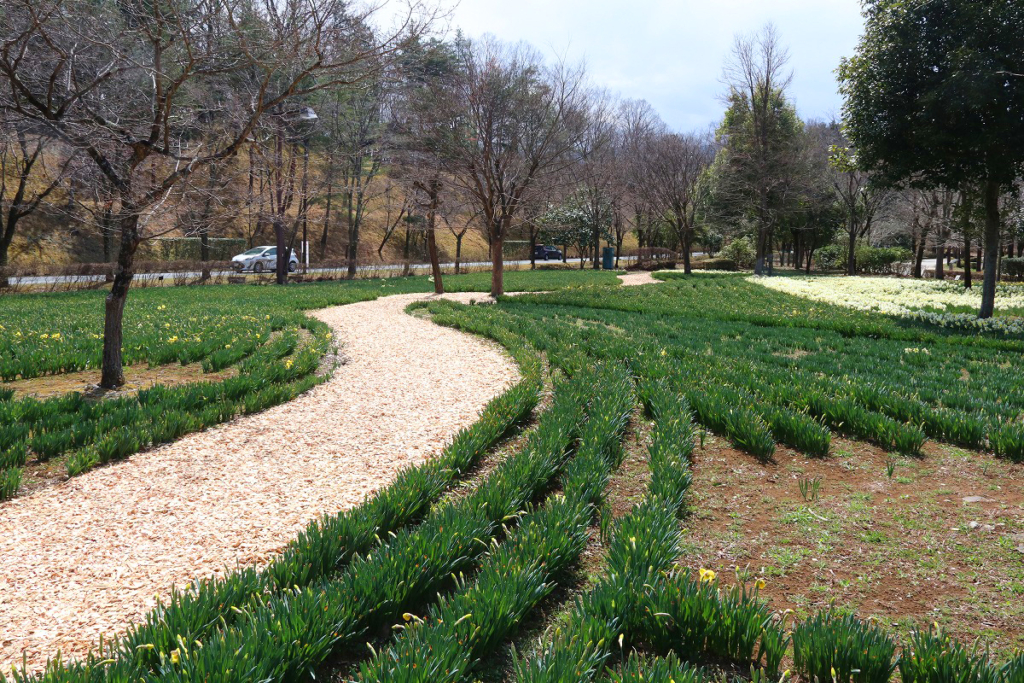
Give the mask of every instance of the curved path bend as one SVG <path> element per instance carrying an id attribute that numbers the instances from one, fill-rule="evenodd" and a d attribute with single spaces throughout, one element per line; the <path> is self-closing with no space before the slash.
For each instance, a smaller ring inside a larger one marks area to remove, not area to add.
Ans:
<path id="1" fill-rule="evenodd" d="M 400 295 L 313 312 L 334 329 L 348 363 L 337 368 L 331 380 L 286 404 L 184 438 L 119 464 L 96 470 L 0 506 L 0 666 L 5 672 L 26 657 L 30 668 L 38 668 L 59 649 L 67 657 L 81 656 L 104 635 L 120 634 L 129 623 L 140 620 L 171 587 L 239 565 L 262 565 L 314 518 L 354 506 L 392 479 L 398 470 L 436 454 L 459 429 L 473 423 L 486 403 L 520 377 L 512 361 L 495 344 L 404 314 L 404 307 L 425 295 Z M 458 300 L 483 299 L 483 294 L 445 296 Z"/>

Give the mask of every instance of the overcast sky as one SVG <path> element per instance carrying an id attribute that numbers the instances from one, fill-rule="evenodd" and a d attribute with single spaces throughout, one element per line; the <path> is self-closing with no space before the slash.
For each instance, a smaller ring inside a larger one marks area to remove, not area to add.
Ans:
<path id="1" fill-rule="evenodd" d="M 550 56 L 565 55 L 572 61 L 585 60 L 593 81 L 624 97 L 648 100 L 671 127 L 681 131 L 705 128 L 721 119 L 722 68 L 736 34 L 755 32 L 768 21 L 774 22 L 790 52 L 794 78 L 791 94 L 802 118 L 826 119 L 841 114 L 834 71 L 842 57 L 851 55 L 863 27 L 859 0 L 461 0 L 453 14 L 452 22 L 472 38 L 490 33 L 505 41 L 526 41 Z"/>

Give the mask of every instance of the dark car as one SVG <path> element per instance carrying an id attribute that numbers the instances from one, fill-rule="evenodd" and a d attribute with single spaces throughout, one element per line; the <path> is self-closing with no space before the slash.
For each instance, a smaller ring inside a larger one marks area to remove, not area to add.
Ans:
<path id="1" fill-rule="evenodd" d="M 563 256 L 562 251 L 553 246 L 545 245 L 535 245 L 533 255 L 535 260 L 562 260 Z"/>

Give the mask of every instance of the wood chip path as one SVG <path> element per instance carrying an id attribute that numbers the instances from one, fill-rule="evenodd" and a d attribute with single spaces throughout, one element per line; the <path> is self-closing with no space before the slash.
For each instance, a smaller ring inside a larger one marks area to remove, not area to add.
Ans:
<path id="1" fill-rule="evenodd" d="M 0 667 L 6 672 L 25 655 L 30 668 L 38 668 L 59 650 L 67 657 L 84 655 L 103 635 L 122 633 L 127 624 L 142 618 L 174 586 L 240 565 L 262 565 L 315 517 L 354 506 L 393 478 L 398 470 L 436 454 L 459 429 L 473 423 L 486 402 L 519 378 L 517 369 L 495 344 L 404 314 L 403 308 L 423 295 L 401 295 L 315 312 L 334 329 L 347 361 L 328 382 L 289 403 L 220 426 L 29 495 L 0 505 Z M 465 302 L 482 294 L 451 296 Z"/>

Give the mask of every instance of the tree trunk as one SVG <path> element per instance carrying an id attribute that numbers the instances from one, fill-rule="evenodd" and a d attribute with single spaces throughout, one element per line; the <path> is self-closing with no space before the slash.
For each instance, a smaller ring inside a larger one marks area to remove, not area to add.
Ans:
<path id="1" fill-rule="evenodd" d="M 405 277 L 409 276 L 411 272 L 410 265 L 410 246 L 411 232 L 408 223 L 405 232 L 405 239 L 403 249 L 403 276 Z"/>
<path id="2" fill-rule="evenodd" d="M 456 275 L 460 274 L 461 260 L 462 242 L 464 234 L 457 234 L 456 237 L 455 265 L 455 273 Z"/>
<path id="3" fill-rule="evenodd" d="M 848 277 L 856 275 L 856 226 L 852 222 L 848 230 L 848 249 L 847 272 Z"/>
<path id="4" fill-rule="evenodd" d="M 134 211 L 128 211 L 120 218 L 121 228 L 121 236 L 120 247 L 111 290 L 105 300 L 105 312 L 100 387 L 107 389 L 115 389 L 124 384 L 122 345 L 123 345 L 123 317 L 125 304 L 134 274 L 134 255 L 139 243 L 138 226 L 138 214 Z"/>
<path id="5" fill-rule="evenodd" d="M 530 232 L 530 270 L 536 270 L 536 251 L 538 231 L 531 227 Z"/>
<path id="6" fill-rule="evenodd" d="M 287 282 L 287 276 L 288 256 L 285 251 L 287 247 L 285 235 L 285 226 L 282 216 L 275 214 L 273 224 L 275 236 L 276 252 L 277 256 L 275 265 L 276 277 L 276 283 L 284 286 Z"/>
<path id="7" fill-rule="evenodd" d="M 5 288 L 10 286 L 9 278 L 7 269 L 9 264 L 9 249 L 14 237 L 16 226 L 19 219 L 19 216 L 13 205 L 9 210 L 3 230 L 0 233 L 0 287 Z"/>
<path id="8" fill-rule="evenodd" d="M 687 230 L 683 235 L 682 249 L 684 265 L 684 274 L 688 275 L 692 274 L 691 261 L 691 253 L 690 255 L 691 248 L 689 234 L 690 234 Z"/>
<path id="9" fill-rule="evenodd" d="M 9 255 L 8 254 L 11 240 L 6 238 L 6 235 L 0 242 L 0 288 L 5 288 L 10 286 L 8 271 L 7 272 Z"/>
<path id="10" fill-rule="evenodd" d="M 922 266 L 925 249 L 926 236 L 922 236 L 917 248 L 915 256 L 915 263 L 913 277 L 919 279 L 922 277 Z"/>
<path id="11" fill-rule="evenodd" d="M 349 241 L 346 249 L 347 263 L 347 279 L 353 279 L 356 277 L 358 262 L 358 238 L 359 229 L 357 225 L 349 229 Z"/>
<path id="12" fill-rule="evenodd" d="M 972 280 L 971 253 L 970 237 L 965 232 L 964 245 L 964 255 L 963 259 L 964 269 L 964 284 L 965 288 L 972 288 L 973 285 Z"/>
<path id="13" fill-rule="evenodd" d="M 945 280 L 944 267 L 945 245 L 940 234 L 936 234 L 936 239 L 935 251 L 936 259 L 936 265 L 934 277 L 938 280 Z"/>
<path id="14" fill-rule="evenodd" d="M 991 318 L 994 314 L 994 308 L 997 280 L 998 259 L 1000 232 L 999 200 L 1001 191 L 1000 184 L 994 180 L 987 180 L 985 188 L 985 257 L 982 296 L 982 300 L 979 314 L 980 318 Z"/>
<path id="15" fill-rule="evenodd" d="M 211 273 L 208 264 L 210 260 L 209 245 L 209 236 L 208 225 L 204 223 L 200 233 L 200 247 L 201 273 L 201 280 L 205 281 L 211 278 Z"/>
<path id="16" fill-rule="evenodd" d="M 326 201 L 322 232 L 320 240 L 320 257 L 322 261 L 325 258 L 328 238 L 332 205 L 332 184 L 333 178 L 329 176 L 328 180 Z"/>
<path id="17" fill-rule="evenodd" d="M 808 249 L 807 253 L 806 264 L 806 273 L 810 274 L 812 265 L 813 258 L 813 254 L 815 250 L 813 246 Z"/>
<path id="18" fill-rule="evenodd" d="M 504 226 L 498 226 L 492 225 L 491 253 L 492 259 L 492 280 L 490 293 L 492 297 L 497 297 L 504 294 L 503 273 L 503 256 Z"/>
<path id="19" fill-rule="evenodd" d="M 439 183 L 435 180 L 430 186 L 428 211 L 427 218 L 427 245 L 431 266 L 432 275 L 434 280 L 434 288 L 435 294 L 443 294 L 444 291 L 436 241 L 435 229 L 436 225 L 436 212 L 438 205 Z"/>
<path id="20" fill-rule="evenodd" d="M 756 241 L 756 250 L 754 275 L 763 275 L 765 270 L 766 246 L 767 229 L 763 225 L 759 225 Z"/>

